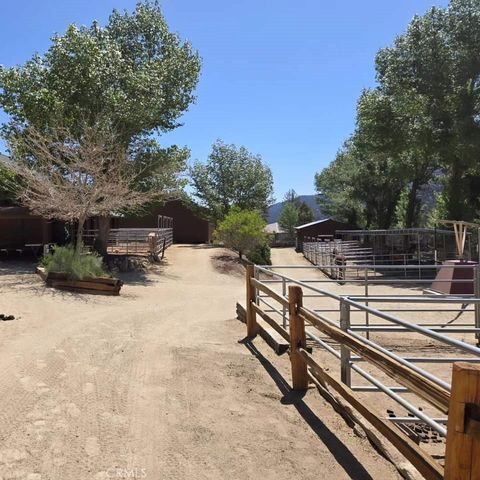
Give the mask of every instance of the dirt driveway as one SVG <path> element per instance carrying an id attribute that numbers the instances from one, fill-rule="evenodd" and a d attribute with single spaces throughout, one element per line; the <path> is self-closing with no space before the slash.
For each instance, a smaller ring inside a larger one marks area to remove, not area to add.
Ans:
<path id="1" fill-rule="evenodd" d="M 275 356 L 260 338 L 251 343 L 244 341 L 245 327 L 234 318 L 235 301 L 244 296 L 244 278 L 240 275 L 221 273 L 214 268 L 212 258 L 226 252 L 217 249 L 177 245 L 168 250 L 167 263 L 160 272 L 128 277 L 120 298 L 84 296 L 45 289 L 26 263 L 23 268 L 0 262 L 0 312 L 16 314 L 17 320 L 0 323 L 0 479 L 81 480 L 118 478 L 175 479 L 397 479 L 396 470 L 375 453 L 366 440 L 356 436 L 313 389 L 303 396 L 289 392 L 288 358 Z"/>

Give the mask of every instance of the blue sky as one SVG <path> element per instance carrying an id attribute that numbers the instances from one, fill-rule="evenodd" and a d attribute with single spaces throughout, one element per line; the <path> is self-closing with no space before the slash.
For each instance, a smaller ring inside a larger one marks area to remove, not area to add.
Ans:
<path id="1" fill-rule="evenodd" d="M 162 138 L 164 144 L 188 145 L 192 152 L 192 159 L 205 160 L 215 139 L 220 138 L 226 142 L 245 145 L 252 152 L 260 154 L 273 170 L 276 196 L 279 200 L 290 187 L 301 194 L 314 193 L 313 175 L 328 164 L 354 127 L 356 101 L 363 88 L 375 85 L 374 58 L 377 50 L 392 43 L 395 37 L 403 32 L 413 16 L 424 12 L 433 5 L 445 6 L 447 1 L 423 0 L 352 0 L 336 1 L 314 0 L 163 0 L 162 7 L 170 27 L 192 43 L 203 58 L 203 71 L 197 92 L 198 100 L 183 117 L 184 126 Z M 50 35 L 63 32 L 69 23 L 88 24 L 94 19 L 104 23 L 113 8 L 132 10 L 136 0 L 1 0 L 2 20 L 0 30 L 0 63 L 7 66 L 22 64 L 36 51 L 42 53 L 48 48 Z M 7 118 L 0 111 L 0 122 Z"/>

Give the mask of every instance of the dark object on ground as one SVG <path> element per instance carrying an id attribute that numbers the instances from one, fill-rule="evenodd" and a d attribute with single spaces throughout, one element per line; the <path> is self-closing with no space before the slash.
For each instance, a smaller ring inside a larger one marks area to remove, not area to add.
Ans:
<path id="1" fill-rule="evenodd" d="M 0 314 L 0 320 L 4 321 L 8 321 L 13 320 L 16 318 L 12 315 L 10 315 Z"/>

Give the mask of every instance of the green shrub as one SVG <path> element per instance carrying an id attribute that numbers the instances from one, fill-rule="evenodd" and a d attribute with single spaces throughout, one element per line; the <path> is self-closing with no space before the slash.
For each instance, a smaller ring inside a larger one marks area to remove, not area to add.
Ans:
<path id="1" fill-rule="evenodd" d="M 257 246 L 257 247 L 247 253 L 247 258 L 252 262 L 258 265 L 271 265 L 271 253 L 270 246 L 267 244 Z"/>
<path id="2" fill-rule="evenodd" d="M 104 269 L 101 257 L 94 253 L 90 253 L 86 251 L 76 252 L 74 246 L 69 245 L 64 247 L 56 246 L 54 251 L 43 256 L 41 264 L 47 272 L 65 273 L 69 279 L 80 280 L 89 277 L 98 277 L 107 275 Z"/>
<path id="3" fill-rule="evenodd" d="M 223 242 L 225 246 L 238 252 L 240 259 L 247 252 L 252 251 L 260 245 L 266 244 L 266 235 L 264 230 L 266 223 L 258 211 L 242 210 L 237 207 L 232 207 L 230 211 L 218 226 L 215 232 L 215 239 Z"/>

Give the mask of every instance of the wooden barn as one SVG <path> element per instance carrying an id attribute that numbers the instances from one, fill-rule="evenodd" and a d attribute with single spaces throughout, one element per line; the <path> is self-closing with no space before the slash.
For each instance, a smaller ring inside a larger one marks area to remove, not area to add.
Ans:
<path id="1" fill-rule="evenodd" d="M 64 226 L 61 222 L 50 221 L 38 216 L 31 214 L 27 208 L 16 206 L 5 206 L 0 208 L 0 253 L 3 255 L 38 253 L 45 244 L 50 243 L 64 243 L 66 232 Z"/>
<path id="2" fill-rule="evenodd" d="M 208 243 L 211 241 L 212 233 L 212 226 L 198 206 L 191 206 L 186 202 L 178 199 L 169 201 L 161 206 L 153 207 L 148 213 L 123 217 L 116 217 L 112 218 L 112 228 L 142 228 L 159 227 L 159 218 L 162 216 L 173 218 L 173 241 L 176 243 L 187 243 L 191 244 Z"/>
<path id="3" fill-rule="evenodd" d="M 65 244 L 73 237 L 74 227 L 63 222 L 48 220 L 32 214 L 27 208 L 16 206 L 2 206 L 0 210 L 0 254 L 5 257 L 14 255 L 31 254 L 40 255 L 44 245 L 52 243 Z M 200 209 L 180 200 L 172 200 L 161 206 L 153 207 L 149 212 L 142 215 L 120 216 L 112 217 L 111 228 L 134 228 L 143 229 L 163 227 L 166 225 L 158 225 L 162 217 L 173 217 L 173 241 L 177 243 L 190 243 L 195 244 L 211 242 L 212 230 L 210 222 L 204 218 Z M 97 228 L 97 220 L 93 218 L 86 222 L 85 230 L 93 230 Z"/>
<path id="4" fill-rule="evenodd" d="M 306 239 L 320 237 L 329 237 L 334 238 L 336 230 L 349 229 L 353 228 L 353 227 L 345 223 L 337 221 L 331 218 L 315 221 L 296 227 L 296 250 L 301 252 L 303 249 L 303 243 Z"/>

